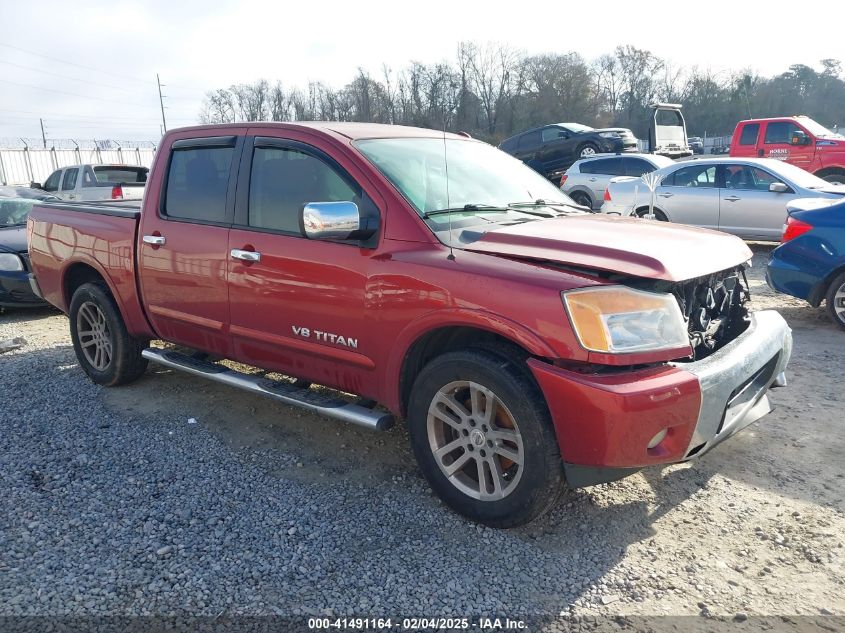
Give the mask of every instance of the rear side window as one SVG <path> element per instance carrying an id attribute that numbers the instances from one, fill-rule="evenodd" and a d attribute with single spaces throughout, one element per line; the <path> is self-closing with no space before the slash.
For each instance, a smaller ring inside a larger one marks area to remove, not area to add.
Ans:
<path id="1" fill-rule="evenodd" d="M 541 139 L 540 130 L 524 133 L 519 140 L 519 150 L 533 149 L 540 145 Z"/>
<path id="2" fill-rule="evenodd" d="M 786 121 L 778 121 L 776 122 L 769 122 L 766 127 L 765 140 L 765 144 L 785 144 L 789 143 L 792 133 L 800 129 L 795 123 Z"/>
<path id="3" fill-rule="evenodd" d="M 58 190 L 61 173 L 61 169 L 52 173 L 48 178 L 43 185 L 43 190 L 52 192 Z"/>
<path id="4" fill-rule="evenodd" d="M 198 148 L 177 149 L 172 152 L 168 174 L 164 208 L 164 214 L 173 218 L 221 223 L 226 221 L 226 201 L 229 175 L 234 151 L 233 147 L 200 147 Z"/>
<path id="5" fill-rule="evenodd" d="M 751 124 L 747 124 L 743 127 L 740 138 L 739 143 L 742 146 L 756 146 L 760 127 L 759 123 L 753 123 Z"/>
<path id="6" fill-rule="evenodd" d="M 715 165 L 700 165 L 696 166 L 685 167 L 677 170 L 667 180 L 665 184 L 682 187 L 709 188 L 715 187 L 716 169 Z"/>
<path id="7" fill-rule="evenodd" d="M 513 137 L 508 139 L 507 139 L 501 143 L 500 148 L 502 150 L 509 153 L 513 152 L 516 149 L 518 137 Z"/>
<path id="8" fill-rule="evenodd" d="M 62 183 L 62 190 L 71 190 L 75 188 L 77 179 L 78 172 L 78 168 L 72 168 L 65 171 L 64 177 Z"/>
<path id="9" fill-rule="evenodd" d="M 255 148 L 250 183 L 248 222 L 250 226 L 292 233 L 301 234 L 300 213 L 305 204 L 313 202 L 352 201 L 361 206 L 361 190 L 339 174 L 334 168 L 321 159 L 301 151 L 289 148 Z"/>
<path id="10" fill-rule="evenodd" d="M 630 176 L 639 177 L 646 173 L 650 173 L 656 169 L 656 167 L 644 159 L 629 157 L 624 157 L 623 159 L 625 166 L 625 174 L 623 175 Z"/>
<path id="11" fill-rule="evenodd" d="M 615 176 L 624 175 L 623 166 L 623 160 L 619 157 L 613 157 L 615 158 L 598 159 L 582 163 L 579 169 L 581 173 L 591 174 L 610 175 Z"/>

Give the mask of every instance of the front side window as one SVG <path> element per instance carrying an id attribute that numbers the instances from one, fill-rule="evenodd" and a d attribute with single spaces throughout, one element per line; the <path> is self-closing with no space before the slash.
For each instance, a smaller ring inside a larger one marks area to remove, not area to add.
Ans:
<path id="1" fill-rule="evenodd" d="M 331 166 L 321 159 L 297 149 L 287 148 L 255 148 L 250 179 L 248 222 L 250 226 L 292 233 L 301 234 L 300 217 L 304 205 L 311 202 L 353 201 L 361 205 L 361 189 L 353 186 Z"/>
<path id="2" fill-rule="evenodd" d="M 542 129 L 542 141 L 545 142 L 556 140 L 559 138 L 568 138 L 568 133 L 560 128 L 552 127 Z"/>
<path id="3" fill-rule="evenodd" d="M 788 144 L 794 131 L 802 130 L 795 123 L 787 121 L 779 121 L 775 122 L 768 122 L 765 134 L 765 144 Z"/>
<path id="4" fill-rule="evenodd" d="M 62 171 L 59 170 L 52 173 L 45 182 L 43 186 L 43 190 L 51 192 L 58 190 L 59 186 L 60 179 Z"/>
<path id="5" fill-rule="evenodd" d="M 759 168 L 743 165 L 730 165 L 725 167 L 725 188 L 730 189 L 768 191 L 771 184 L 775 182 L 780 182 L 775 176 L 770 173 Z"/>
<path id="6" fill-rule="evenodd" d="M 72 168 L 65 171 L 64 177 L 62 183 L 62 190 L 66 191 L 74 189 L 76 185 L 78 170 L 77 168 Z"/>
<path id="7" fill-rule="evenodd" d="M 715 187 L 716 173 L 716 165 L 698 165 L 679 169 L 668 179 L 666 184 L 681 187 L 700 187 L 711 188 Z"/>
<path id="8" fill-rule="evenodd" d="M 758 122 L 751 124 L 747 124 L 743 127 L 740 138 L 739 144 L 743 146 L 756 146 L 760 126 Z"/>
<path id="9" fill-rule="evenodd" d="M 173 150 L 168 171 L 164 210 L 165 215 L 172 218 L 209 222 L 222 223 L 226 221 L 226 201 L 230 169 L 234 151 L 233 147 L 199 147 Z"/>

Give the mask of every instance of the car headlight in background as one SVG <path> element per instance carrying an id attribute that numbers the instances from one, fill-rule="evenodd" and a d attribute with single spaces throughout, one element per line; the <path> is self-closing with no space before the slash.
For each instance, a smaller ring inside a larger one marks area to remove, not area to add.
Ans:
<path id="1" fill-rule="evenodd" d="M 23 263 L 20 257 L 13 253 L 0 253 L 0 271 L 24 271 Z"/>
<path id="2" fill-rule="evenodd" d="M 584 348 L 590 351 L 609 353 L 625 353 L 674 349 L 689 347 L 687 327 L 675 297 L 671 294 L 647 292 L 615 285 L 562 292 L 563 301 L 578 338 Z"/>
<path id="3" fill-rule="evenodd" d="M 614 132 L 601 132 L 598 134 L 602 137 L 607 138 L 621 138 L 621 137 L 618 133 Z"/>

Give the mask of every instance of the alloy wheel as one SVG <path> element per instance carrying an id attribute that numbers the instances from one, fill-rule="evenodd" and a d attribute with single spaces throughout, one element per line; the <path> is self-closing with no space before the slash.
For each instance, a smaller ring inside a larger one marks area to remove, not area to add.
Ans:
<path id="1" fill-rule="evenodd" d="M 427 432 L 430 447 L 436 463 L 449 482 L 466 495 L 482 501 L 496 501 L 504 498 L 517 487 L 524 468 L 524 453 L 522 437 L 513 416 L 499 397 L 490 389 L 478 383 L 467 381 L 456 381 L 443 386 L 435 395 L 430 404 L 427 419 Z"/>
<path id="2" fill-rule="evenodd" d="M 845 284 L 843 284 L 835 291 L 833 298 L 833 309 L 836 316 L 841 323 L 845 324 Z"/>
<path id="3" fill-rule="evenodd" d="M 112 354 L 112 344 L 111 335 L 104 312 L 95 302 L 86 301 L 80 307 L 77 313 L 77 331 L 80 347 L 88 363 L 97 371 L 105 371 L 111 362 Z"/>

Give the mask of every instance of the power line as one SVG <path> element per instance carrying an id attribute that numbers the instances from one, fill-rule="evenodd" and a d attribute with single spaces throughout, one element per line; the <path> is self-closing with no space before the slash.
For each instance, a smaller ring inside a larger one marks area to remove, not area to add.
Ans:
<path id="1" fill-rule="evenodd" d="M 94 100 L 138 107 L 155 107 L 148 105 L 98 97 L 94 97 L 90 95 L 86 95 L 37 86 L 16 82 L 5 79 L 0 79 L 1 82 L 28 88 L 46 91 L 72 96 Z"/>
<path id="2" fill-rule="evenodd" d="M 93 81 L 61 74 L 11 62 L 3 60 L 0 60 L 0 64 L 4 64 L 22 69 L 41 73 L 65 79 L 123 91 L 128 92 L 141 93 L 141 91 L 115 85 Z"/>

